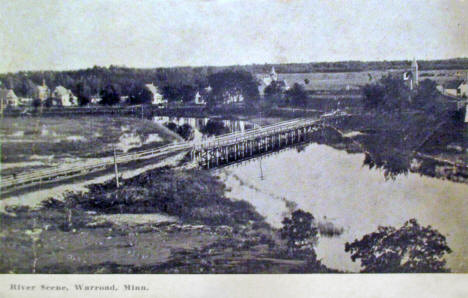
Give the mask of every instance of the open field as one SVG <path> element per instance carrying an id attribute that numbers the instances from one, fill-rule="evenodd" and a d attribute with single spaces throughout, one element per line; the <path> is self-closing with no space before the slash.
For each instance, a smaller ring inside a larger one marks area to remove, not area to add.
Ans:
<path id="1" fill-rule="evenodd" d="M 337 72 L 329 73 L 323 72 L 301 73 L 279 73 L 277 77 L 281 80 L 286 80 L 287 84 L 291 87 L 296 83 L 304 85 L 306 89 L 311 91 L 326 90 L 343 90 L 348 86 L 352 88 L 356 88 L 379 80 L 383 76 L 389 73 L 401 73 L 403 70 L 395 70 L 383 71 L 371 70 L 373 71 L 351 72 Z M 458 79 L 462 79 L 466 77 L 466 70 L 424 70 L 420 72 L 420 79 L 422 80 L 428 78 L 435 81 L 439 84 L 451 80 Z M 267 74 L 257 74 L 257 78 L 262 78 Z M 304 79 L 308 79 L 309 83 L 305 84 Z"/>
<path id="2" fill-rule="evenodd" d="M 1 159 L 2 176 L 23 171 L 60 165 L 66 163 L 75 163 L 85 159 L 99 158 L 112 155 L 114 148 L 119 153 L 163 145 L 180 139 L 179 137 L 161 125 L 150 121 L 133 118 L 96 116 L 92 117 L 75 117 L 71 118 L 59 117 L 38 117 L 4 118 L 0 119 Z"/>

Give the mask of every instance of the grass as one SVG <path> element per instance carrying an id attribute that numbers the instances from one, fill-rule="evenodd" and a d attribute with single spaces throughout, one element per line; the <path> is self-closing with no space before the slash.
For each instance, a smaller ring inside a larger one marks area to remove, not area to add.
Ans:
<path id="1" fill-rule="evenodd" d="M 15 171 L 19 171 L 23 168 L 33 166 L 37 168 L 85 158 L 96 158 L 113 155 L 114 145 L 118 152 L 128 151 L 163 145 L 180 138 L 162 126 L 149 120 L 121 117 L 89 116 L 72 118 L 54 117 L 1 118 L 0 122 L 1 154 L 1 160 L 4 174 Z"/>
<path id="2" fill-rule="evenodd" d="M 196 170 L 183 171 L 170 168 L 161 168 L 121 181 L 124 187 L 117 189 L 112 182 L 92 186 L 88 193 L 69 194 L 63 201 L 52 199 L 46 201 L 37 209 L 13 206 L 7 207 L 8 214 L 0 214 L 0 251 L 0 272 L 5 273 L 223 273 L 276 273 L 299 272 L 331 272 L 319 263 L 309 264 L 307 260 L 286 258 L 284 244 L 275 230 L 270 227 L 248 202 L 230 200 L 224 196 L 225 185 L 208 172 Z M 159 222 L 129 223 L 99 219 L 101 215 L 134 213 L 175 215 L 177 222 Z"/>
<path id="3" fill-rule="evenodd" d="M 377 81 L 378 80 L 389 72 L 394 72 L 391 70 L 389 71 L 373 71 L 351 72 L 345 72 L 329 73 L 323 72 L 301 73 L 279 73 L 277 77 L 281 80 L 286 80 L 289 86 L 293 86 L 295 82 L 304 85 L 307 90 L 340 90 L 345 89 L 348 85 L 352 87 L 360 86 Z M 459 78 L 457 75 L 458 70 L 429 70 L 425 71 L 420 71 L 420 75 L 421 79 L 429 77 L 438 83 L 442 83 Z M 260 74 L 256 76 L 260 78 L 265 77 L 265 74 Z M 306 85 L 304 79 L 308 79 L 309 83 Z M 403 70 L 397 70 L 400 72 Z"/>

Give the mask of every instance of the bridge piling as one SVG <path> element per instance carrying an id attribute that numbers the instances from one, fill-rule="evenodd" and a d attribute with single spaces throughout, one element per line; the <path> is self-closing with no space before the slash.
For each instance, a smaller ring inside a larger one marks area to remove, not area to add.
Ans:
<path id="1" fill-rule="evenodd" d="M 306 141 L 309 137 L 315 126 L 315 121 L 309 120 L 291 120 L 283 123 L 272 125 L 272 129 L 265 128 L 246 131 L 241 134 L 232 133 L 233 137 L 230 139 L 230 134 L 224 135 L 213 141 L 204 143 L 199 146 L 195 147 L 191 153 L 192 160 L 207 168 L 217 167 L 223 164 L 228 164 L 231 162 L 245 159 L 260 154 L 278 150 L 287 146 Z"/>

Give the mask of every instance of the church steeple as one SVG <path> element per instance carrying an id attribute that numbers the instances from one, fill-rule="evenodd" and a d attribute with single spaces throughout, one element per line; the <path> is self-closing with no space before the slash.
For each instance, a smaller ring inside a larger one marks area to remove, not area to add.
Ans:
<path id="1" fill-rule="evenodd" d="M 270 77 L 272 81 L 277 81 L 278 77 L 278 76 L 275 70 L 274 66 L 273 66 L 271 71 L 270 73 Z"/>
<path id="2" fill-rule="evenodd" d="M 419 82 L 419 67 L 417 62 L 415 58 L 413 58 L 413 61 L 411 65 L 411 69 L 413 80 L 414 85 L 417 86 Z"/>

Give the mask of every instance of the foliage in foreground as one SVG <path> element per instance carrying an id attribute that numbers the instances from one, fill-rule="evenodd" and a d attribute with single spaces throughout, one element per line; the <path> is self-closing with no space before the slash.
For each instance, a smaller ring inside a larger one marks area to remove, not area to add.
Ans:
<path id="1" fill-rule="evenodd" d="M 444 236 L 430 226 L 424 227 L 420 226 L 415 219 L 411 219 L 404 224 L 401 228 L 397 229 L 393 227 L 384 227 L 380 226 L 377 231 L 366 235 L 360 240 L 345 244 L 345 251 L 351 253 L 351 260 L 361 259 L 362 272 L 367 273 L 412 273 L 435 272 L 449 272 L 445 265 L 444 255 L 452 252 L 447 245 L 445 236 Z"/>

